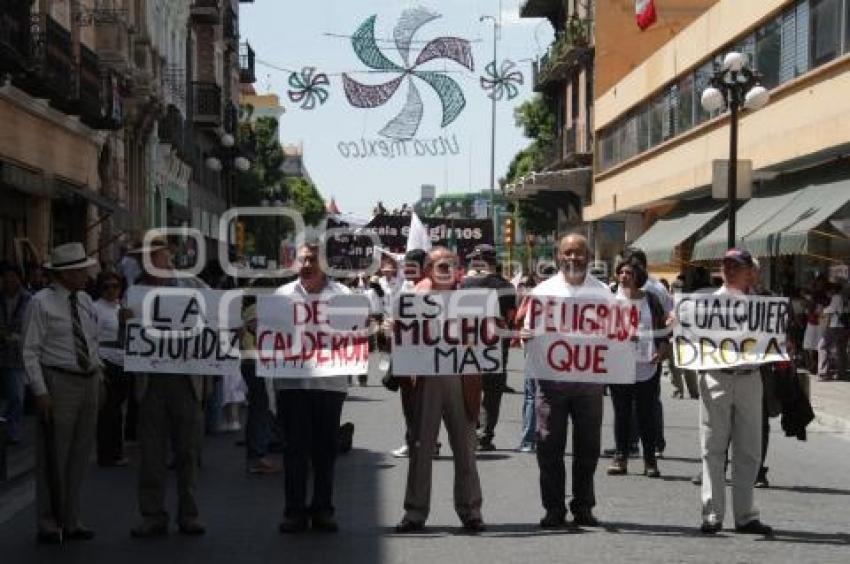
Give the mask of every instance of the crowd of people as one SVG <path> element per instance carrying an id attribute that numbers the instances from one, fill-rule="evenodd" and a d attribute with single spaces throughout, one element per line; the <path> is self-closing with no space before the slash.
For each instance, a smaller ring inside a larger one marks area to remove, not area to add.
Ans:
<path id="1" fill-rule="evenodd" d="M 404 425 L 404 441 L 391 455 L 409 459 L 403 515 L 395 530 L 404 533 L 424 529 L 430 511 L 432 459 L 440 451 L 439 429 L 444 424 L 454 459 L 456 511 L 466 532 L 484 531 L 483 498 L 474 452 L 493 450 L 507 376 L 509 347 L 523 347 L 533 336 L 527 330 L 527 305 L 536 296 L 624 298 L 639 304 L 642 351 L 634 384 L 563 383 L 525 374 L 522 435 L 516 438 L 517 451 L 537 455 L 544 529 L 572 525 L 596 527 L 594 478 L 602 449 L 601 427 L 606 393 L 611 399 L 614 415 L 612 461 L 606 472 L 613 476 L 628 474 L 628 461 L 642 453 L 644 476 L 658 479 L 665 446 L 660 382 L 666 361 L 678 398 L 687 394 L 700 402 L 700 440 L 704 468 L 695 481 L 702 484 L 701 532 L 712 535 L 721 529 L 725 513 L 725 474 L 731 449 L 734 525 L 740 533 L 771 534 L 754 505 L 753 487 L 768 487 L 766 461 L 769 418 L 778 414 L 773 401 L 775 366 L 754 366 L 697 373 L 676 368 L 669 353 L 669 326 L 675 322 L 673 292 L 760 294 L 758 262 L 746 251 L 730 248 L 722 262 L 722 282 L 716 287 L 707 276 L 682 276 L 670 286 L 649 276 L 644 252 L 628 248 L 616 266 L 614 282 L 600 281 L 590 273 L 587 240 L 579 234 L 561 239 L 554 268 L 512 282 L 501 276 L 495 248 L 480 244 L 461 266 L 457 254 L 445 247 L 411 251 L 401 256 L 383 251 L 377 276 L 334 281 L 320 269 L 317 244 L 306 244 L 297 251 L 298 275 L 289 280 L 229 280 L 214 269 L 204 279 L 176 276 L 168 240 L 156 235 L 128 251 L 115 268 L 103 269 L 93 285 L 88 276 L 94 264 L 78 242 L 54 248 L 43 286 L 27 286 L 19 270 L 4 267 L 0 352 L 7 398 L 5 414 L 10 441 L 20 441 L 25 385 L 31 390 L 38 416 L 37 473 L 37 539 L 46 543 L 95 537 L 81 519 L 81 486 L 92 450 L 101 466 L 126 466 L 125 439 L 139 442 L 137 495 L 140 521 L 130 532 L 138 539 L 166 535 L 170 526 L 165 494 L 169 464 L 177 469 L 177 527 L 185 535 L 203 535 L 196 489 L 204 429 L 238 431 L 244 403 L 246 471 L 257 474 L 284 474 L 284 517 L 279 532 L 336 531 L 333 489 L 337 453 L 351 448 L 353 426 L 340 419 L 351 378 L 258 379 L 254 360 L 245 354 L 241 377 L 128 375 L 123 369 L 123 326 L 134 314 L 123 301 L 129 285 L 230 288 L 245 285 L 292 297 L 324 297 L 359 292 L 369 296 L 374 334 L 372 341 L 374 375 L 389 390 L 399 393 Z M 504 368 L 499 374 L 432 378 L 394 375 L 391 360 L 394 297 L 406 292 L 450 291 L 480 287 L 499 292 L 499 323 L 514 333 L 501 341 Z M 817 279 L 810 291 L 792 295 L 792 344 L 820 376 L 846 378 L 848 327 L 846 293 Z M 243 309 L 242 350 L 256 350 L 257 304 L 246 298 Z M 572 494 L 567 508 L 565 452 L 569 423 L 572 427 Z M 799 416 L 796 429 L 805 438 L 805 417 Z M 270 454 L 283 452 L 282 467 Z"/>

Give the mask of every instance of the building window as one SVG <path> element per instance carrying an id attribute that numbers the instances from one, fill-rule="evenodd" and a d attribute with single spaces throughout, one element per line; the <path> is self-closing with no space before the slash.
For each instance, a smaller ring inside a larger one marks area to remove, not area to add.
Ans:
<path id="1" fill-rule="evenodd" d="M 650 113 L 648 108 L 644 106 L 638 109 L 637 120 L 637 149 L 638 153 L 642 153 L 650 148 Z"/>
<path id="2" fill-rule="evenodd" d="M 665 126 L 665 121 L 667 117 L 666 106 L 666 100 L 663 95 L 651 102 L 650 111 L 650 148 L 659 144 L 664 140 Z"/>
<path id="3" fill-rule="evenodd" d="M 694 85 L 695 95 L 697 99 L 701 99 L 702 93 L 705 89 L 709 87 L 714 71 L 714 65 L 712 61 L 708 61 L 696 70 L 694 74 Z M 705 110 L 700 102 L 695 105 L 695 124 L 700 124 L 710 119 L 714 116 Z"/>
<path id="4" fill-rule="evenodd" d="M 845 0 L 844 21 L 844 53 L 850 53 L 850 0 Z"/>
<path id="5" fill-rule="evenodd" d="M 676 120 L 676 134 L 681 133 L 690 129 L 694 124 L 694 77 L 690 74 L 678 84 L 676 106 L 677 111 Z"/>
<path id="6" fill-rule="evenodd" d="M 841 0 L 811 0 L 810 15 L 810 42 L 811 66 L 815 67 L 825 63 L 837 56 L 840 51 L 841 33 Z"/>
<path id="7" fill-rule="evenodd" d="M 782 43 L 782 18 L 780 17 L 766 25 L 757 31 L 755 36 L 756 42 L 755 67 L 761 75 L 762 85 L 769 89 L 776 87 L 780 82 L 781 53 Z"/>

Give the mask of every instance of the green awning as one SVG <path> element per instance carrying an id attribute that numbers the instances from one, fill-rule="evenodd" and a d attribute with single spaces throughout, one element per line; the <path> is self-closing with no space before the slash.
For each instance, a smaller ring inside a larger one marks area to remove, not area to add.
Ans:
<path id="1" fill-rule="evenodd" d="M 718 203 L 698 210 L 677 210 L 659 219 L 635 241 L 630 246 L 642 249 L 646 253 L 649 264 L 667 264 L 672 263 L 675 247 L 691 237 L 721 213 L 725 206 Z"/>
<path id="2" fill-rule="evenodd" d="M 793 192 L 751 199 L 738 209 L 737 224 L 739 245 L 749 250 L 755 256 L 771 256 L 805 254 L 810 252 L 811 231 L 825 223 L 850 201 L 850 178 L 836 182 L 809 186 Z M 722 257 L 727 247 L 727 222 L 725 222 L 696 244 L 692 260 L 716 260 Z"/>

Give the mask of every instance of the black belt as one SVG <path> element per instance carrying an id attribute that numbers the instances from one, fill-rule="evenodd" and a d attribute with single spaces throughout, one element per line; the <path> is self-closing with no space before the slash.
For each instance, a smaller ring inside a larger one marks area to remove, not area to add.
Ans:
<path id="1" fill-rule="evenodd" d="M 757 369 L 753 368 L 754 369 L 720 369 L 721 373 L 732 375 L 738 375 L 749 374 L 755 371 Z"/>
<path id="2" fill-rule="evenodd" d="M 59 367 L 45 365 L 44 368 L 64 374 L 81 378 L 90 378 L 94 376 L 96 372 L 94 371 L 85 372 L 77 371 Z"/>

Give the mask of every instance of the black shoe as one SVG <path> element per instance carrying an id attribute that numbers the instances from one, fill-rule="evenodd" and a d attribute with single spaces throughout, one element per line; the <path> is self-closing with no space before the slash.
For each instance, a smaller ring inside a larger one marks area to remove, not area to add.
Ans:
<path id="1" fill-rule="evenodd" d="M 486 530 L 486 527 L 481 519 L 470 519 L 463 522 L 462 528 L 465 532 L 473 534 L 477 534 Z"/>
<path id="2" fill-rule="evenodd" d="M 749 522 L 743 525 L 736 525 L 735 529 L 736 533 L 770 536 L 773 536 L 773 528 L 756 519 Z"/>
<path id="3" fill-rule="evenodd" d="M 206 530 L 204 526 L 196 519 L 187 519 L 178 523 L 178 528 L 180 533 L 187 536 L 200 536 L 205 534 Z"/>
<path id="4" fill-rule="evenodd" d="M 395 532 L 403 534 L 406 533 L 411 533 L 421 531 L 424 529 L 424 523 L 414 521 L 404 518 L 397 524 L 395 528 Z"/>
<path id="5" fill-rule="evenodd" d="M 340 426 L 338 433 L 338 452 L 341 454 L 345 454 L 351 451 L 353 446 L 353 437 L 355 429 L 354 424 L 350 422 L 347 422 Z"/>
<path id="6" fill-rule="evenodd" d="M 557 512 L 547 512 L 545 516 L 540 521 L 540 527 L 544 529 L 555 529 L 565 527 L 567 523 L 566 522 L 565 513 Z"/>
<path id="7" fill-rule="evenodd" d="M 722 523 L 703 522 L 700 528 L 700 533 L 708 535 L 712 535 L 716 534 L 722 530 Z"/>
<path id="8" fill-rule="evenodd" d="M 496 450 L 496 448 L 492 441 L 488 439 L 479 439 L 478 450 L 487 452 Z"/>
<path id="9" fill-rule="evenodd" d="M 53 530 L 49 531 L 45 530 L 42 530 L 37 532 L 36 540 L 38 544 L 50 544 L 55 545 L 62 544 L 63 540 L 62 530 Z"/>
<path id="10" fill-rule="evenodd" d="M 573 511 L 573 522 L 576 526 L 597 527 L 601 524 L 600 523 L 597 518 L 593 516 L 591 510 L 585 509 L 586 510 Z"/>
<path id="11" fill-rule="evenodd" d="M 308 522 L 306 518 L 300 517 L 286 517 L 279 525 L 278 529 L 281 534 L 292 534 L 304 532 L 308 529 Z"/>
<path id="12" fill-rule="evenodd" d="M 756 488 L 763 489 L 771 487 L 767 478 L 767 474 L 768 468 L 762 468 L 759 472 L 756 480 L 754 486 Z"/>
<path id="13" fill-rule="evenodd" d="M 73 530 L 65 532 L 65 537 L 69 540 L 81 540 L 86 541 L 94 539 L 95 535 L 94 531 L 85 527 L 80 526 Z"/>
<path id="14" fill-rule="evenodd" d="M 333 516 L 327 515 L 315 515 L 311 521 L 311 526 L 313 531 L 325 533 L 336 533 L 339 529 L 338 525 Z"/>

